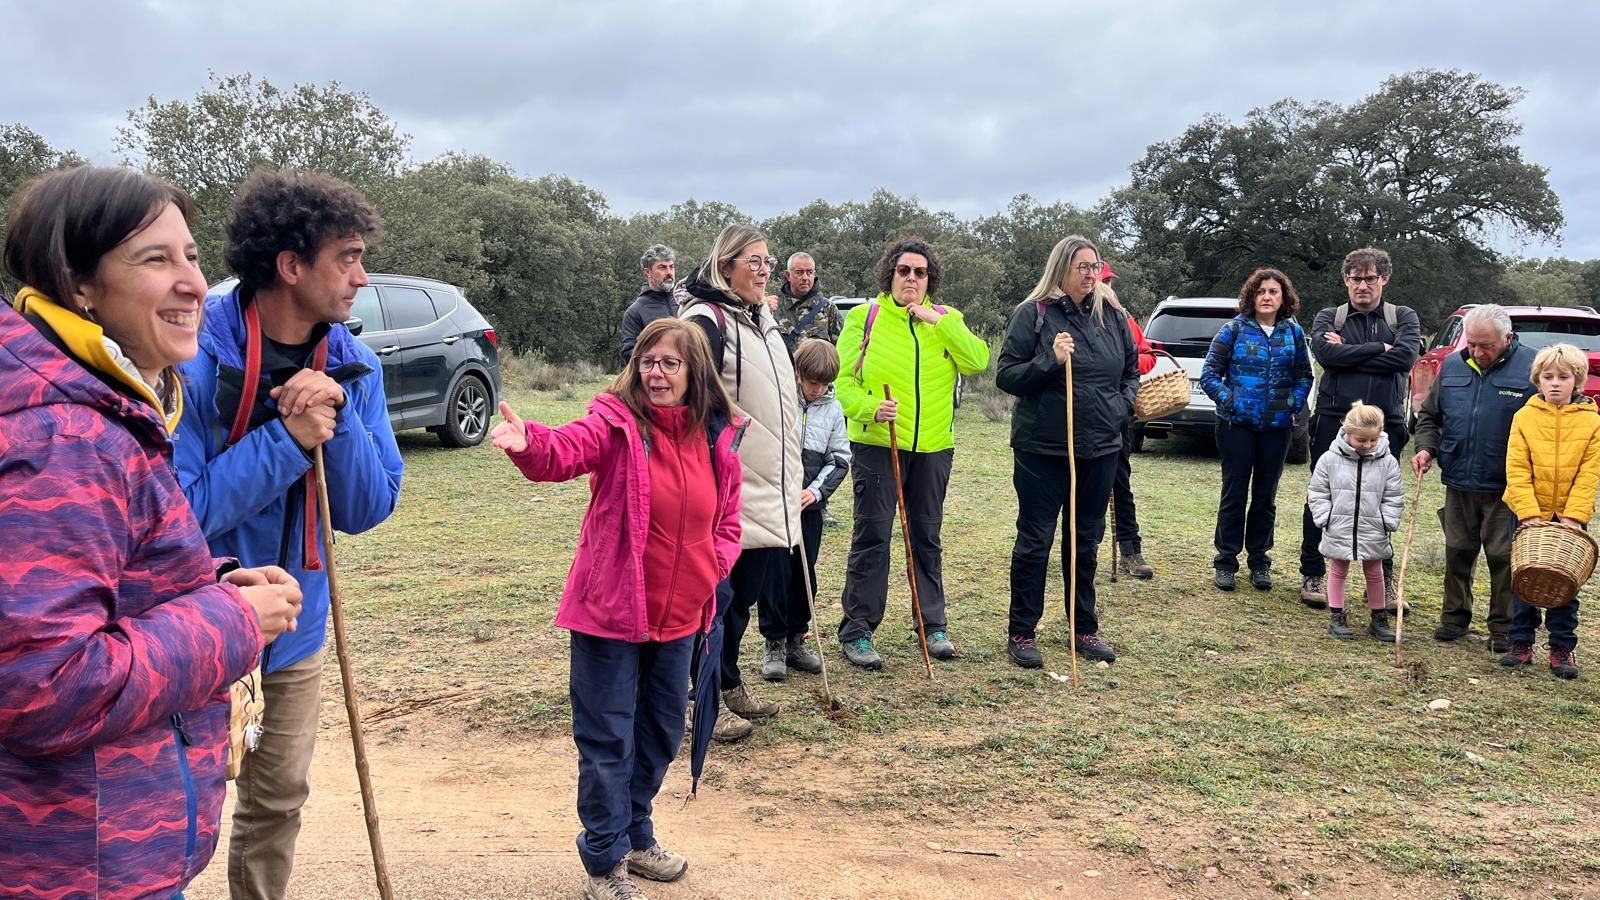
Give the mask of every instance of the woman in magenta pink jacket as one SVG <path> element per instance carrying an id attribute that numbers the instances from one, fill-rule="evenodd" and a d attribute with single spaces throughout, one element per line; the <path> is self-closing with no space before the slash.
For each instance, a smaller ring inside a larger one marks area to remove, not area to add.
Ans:
<path id="1" fill-rule="evenodd" d="M 491 438 L 531 481 L 563 481 L 590 474 L 591 499 L 555 622 L 571 632 L 570 688 L 574 739 L 579 751 L 578 813 L 585 830 L 576 839 L 587 875 L 586 897 L 634 896 L 630 875 L 671 882 L 687 872 L 687 859 L 663 849 L 654 837 L 650 805 L 682 740 L 695 634 L 707 632 L 715 612 L 715 586 L 729 575 L 740 551 L 740 464 L 735 452 L 743 424 L 731 422 L 731 405 L 701 331 L 677 319 L 659 319 L 642 330 L 628 366 L 610 388 L 592 401 L 588 415 L 558 429 L 519 419 L 505 402 Z"/>

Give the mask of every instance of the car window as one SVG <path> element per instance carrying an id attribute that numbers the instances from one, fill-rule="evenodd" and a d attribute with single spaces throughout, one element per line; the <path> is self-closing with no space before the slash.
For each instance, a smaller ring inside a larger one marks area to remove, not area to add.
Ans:
<path id="1" fill-rule="evenodd" d="M 1187 308 L 1170 308 L 1159 312 L 1151 319 L 1146 330 L 1147 339 L 1164 343 L 1210 343 L 1225 323 L 1234 317 L 1235 313 L 1231 310 L 1214 310 Z"/>
<path id="2" fill-rule="evenodd" d="M 427 291 L 435 311 L 435 319 L 442 318 L 454 310 L 456 303 L 455 296 L 448 291 L 440 289 L 431 289 Z"/>
<path id="3" fill-rule="evenodd" d="M 385 330 L 377 289 L 370 285 L 358 289 L 351 312 L 351 317 L 360 319 L 363 323 L 363 332 L 373 332 Z"/>
<path id="4" fill-rule="evenodd" d="M 1447 318 L 1432 344 L 1432 348 L 1448 348 L 1454 345 L 1462 330 L 1463 316 L 1452 316 Z"/>
<path id="5" fill-rule="evenodd" d="M 385 285 L 381 289 L 384 309 L 389 328 L 395 330 L 414 328 L 430 324 L 438 318 L 427 293 L 423 289 Z"/>
<path id="6" fill-rule="evenodd" d="M 1538 349 L 1558 343 L 1569 343 L 1586 352 L 1600 352 L 1600 320 L 1533 320 L 1518 318 L 1513 321 L 1513 330 L 1523 344 Z"/>

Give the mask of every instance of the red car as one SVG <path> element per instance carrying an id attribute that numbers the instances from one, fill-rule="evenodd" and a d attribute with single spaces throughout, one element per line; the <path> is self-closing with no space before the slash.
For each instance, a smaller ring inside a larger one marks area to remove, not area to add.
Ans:
<path id="1" fill-rule="evenodd" d="M 1548 307 L 1508 306 L 1504 309 L 1512 320 L 1514 332 L 1523 344 L 1538 349 L 1557 343 L 1574 344 L 1589 357 L 1589 376 L 1583 388 L 1584 393 L 1600 402 L 1600 313 L 1589 307 Z M 1460 351 L 1465 345 L 1463 318 L 1474 306 L 1467 304 L 1445 319 L 1426 351 L 1411 370 L 1411 407 L 1414 415 L 1421 407 L 1446 356 Z"/>

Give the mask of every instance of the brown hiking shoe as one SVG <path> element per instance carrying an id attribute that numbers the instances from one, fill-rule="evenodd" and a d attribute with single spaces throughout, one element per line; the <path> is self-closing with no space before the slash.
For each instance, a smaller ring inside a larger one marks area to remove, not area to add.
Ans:
<path id="1" fill-rule="evenodd" d="M 1327 597 L 1324 576 L 1303 576 L 1300 597 L 1301 602 L 1312 609 L 1323 609 L 1327 607 Z"/>
<path id="2" fill-rule="evenodd" d="M 1153 569 L 1146 561 L 1140 551 L 1127 552 L 1123 551 L 1119 557 L 1118 566 L 1120 572 L 1142 580 L 1148 580 L 1153 578 L 1154 573 Z"/>
<path id="3" fill-rule="evenodd" d="M 753 724 L 727 708 L 724 704 L 720 709 L 712 734 L 712 739 L 720 743 L 732 743 L 749 736 L 753 730 Z"/>
<path id="4" fill-rule="evenodd" d="M 778 703 L 757 698 L 749 690 L 747 685 L 742 684 L 737 687 L 722 692 L 723 701 L 727 709 L 748 719 L 757 719 L 773 716 L 779 712 L 780 707 Z"/>
<path id="5" fill-rule="evenodd" d="M 585 900 L 647 900 L 646 896 L 631 880 L 628 873 L 629 861 L 625 858 L 619 862 L 612 872 L 604 876 L 589 876 L 583 894 Z"/>
<path id="6" fill-rule="evenodd" d="M 628 871 L 635 875 L 659 882 L 671 882 L 682 878 L 690 865 L 684 856 L 667 851 L 657 842 L 646 851 L 633 850 L 626 857 Z"/>

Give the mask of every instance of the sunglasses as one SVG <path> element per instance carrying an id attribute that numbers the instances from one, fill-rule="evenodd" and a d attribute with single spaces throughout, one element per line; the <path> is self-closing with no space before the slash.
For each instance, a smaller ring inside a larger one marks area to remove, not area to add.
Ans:
<path id="1" fill-rule="evenodd" d="M 928 272 L 928 268 L 922 266 L 914 267 L 904 264 L 896 265 L 895 274 L 899 277 L 904 278 L 909 277 L 913 277 L 918 280 L 926 279 Z"/>

